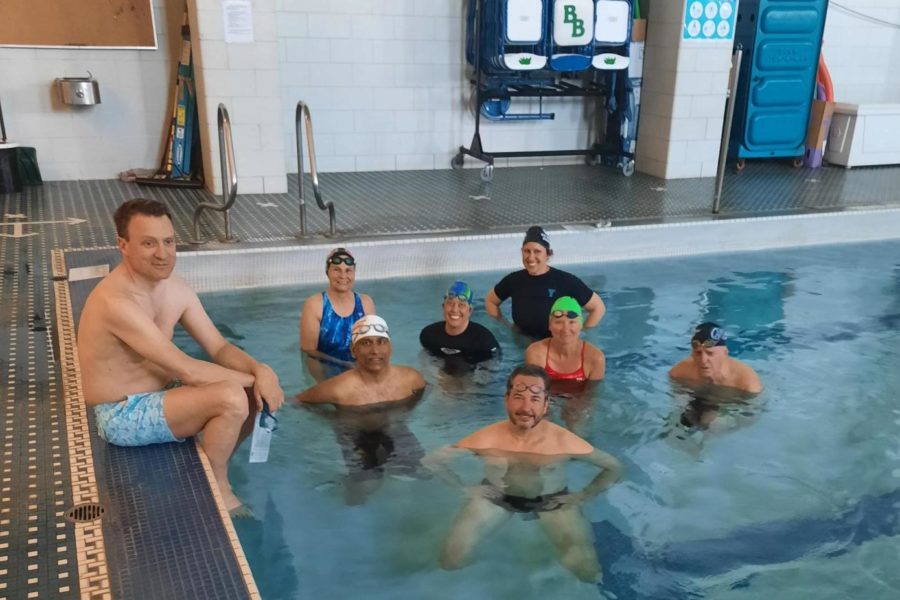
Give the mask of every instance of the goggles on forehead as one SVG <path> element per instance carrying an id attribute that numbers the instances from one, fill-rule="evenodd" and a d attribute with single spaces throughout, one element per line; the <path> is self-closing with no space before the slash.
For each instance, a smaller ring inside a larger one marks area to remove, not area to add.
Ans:
<path id="1" fill-rule="evenodd" d="M 515 392 L 524 392 L 529 391 L 534 394 L 541 395 L 546 395 L 548 391 L 544 387 L 536 384 L 532 385 L 527 384 L 523 383 L 518 383 L 510 387 L 510 391 Z"/>
<path id="2" fill-rule="evenodd" d="M 339 265 L 343 263 L 348 266 L 355 266 L 355 259 L 349 255 L 343 254 L 339 254 L 332 256 L 327 259 L 327 264 L 334 265 Z"/>
<path id="3" fill-rule="evenodd" d="M 446 294 L 444 298 L 445 302 L 447 300 L 459 299 L 458 300 L 468 303 L 472 303 L 470 301 L 470 296 L 466 293 L 457 293 L 451 291 Z"/>
<path id="4" fill-rule="evenodd" d="M 556 310 L 551 313 L 552 318 L 559 318 L 566 317 L 569 319 L 580 319 L 582 315 L 575 311 L 569 310 L 570 311 Z"/>
<path id="5" fill-rule="evenodd" d="M 361 326 L 353 332 L 353 335 L 357 337 L 364 335 L 372 331 L 389 334 L 389 328 L 385 325 L 378 323 L 374 323 Z"/>
<path id="6" fill-rule="evenodd" d="M 692 348 L 706 348 L 706 349 L 723 346 L 725 345 L 718 340 L 714 339 L 707 339 L 702 341 L 695 339 L 691 341 Z"/>

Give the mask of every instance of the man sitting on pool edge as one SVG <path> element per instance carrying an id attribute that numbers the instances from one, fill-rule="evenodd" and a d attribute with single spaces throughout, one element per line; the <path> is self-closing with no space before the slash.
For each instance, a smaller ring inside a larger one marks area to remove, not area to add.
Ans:
<path id="1" fill-rule="evenodd" d="M 466 487 L 460 477 L 448 467 L 447 463 L 455 452 L 472 452 L 484 459 L 485 477 L 481 485 L 469 487 L 470 499 L 455 520 L 444 546 L 440 561 L 443 568 L 456 569 L 465 566 L 479 541 L 515 513 L 536 516 L 560 556 L 561 563 L 582 581 L 598 582 L 601 572 L 591 530 L 580 508 L 580 504 L 612 486 L 620 478 L 622 467 L 618 460 L 567 430 L 544 419 L 549 409 L 549 377 L 541 366 L 520 364 L 509 376 L 504 401 L 508 418 L 484 428 L 448 447 L 427 456 L 423 464 L 447 482 L 460 487 Z M 569 492 L 566 482 L 566 463 L 570 460 L 579 460 L 600 467 L 602 471 L 580 492 Z"/>
<path id="2" fill-rule="evenodd" d="M 231 490 L 227 475 L 228 461 L 237 445 L 251 431 L 256 410 L 262 410 L 265 402 L 276 412 L 284 398 L 275 372 L 226 340 L 208 316 L 197 295 L 183 279 L 173 272 L 176 261 L 175 233 L 170 213 L 165 205 L 157 200 L 134 199 L 123 203 L 114 213 L 121 263 L 96 285 L 86 301 L 78 328 L 78 347 L 85 403 L 94 410 L 99 437 L 118 446 L 137 446 L 178 441 L 200 433 L 199 442 L 208 457 L 225 507 L 233 517 L 249 517 L 250 511 Z M 194 359 L 171 342 L 176 324 L 181 324 L 210 357 L 210 361 Z"/>
<path id="3" fill-rule="evenodd" d="M 310 403 L 329 403 L 337 405 L 358 406 L 405 400 L 425 389 L 425 381 L 418 371 L 410 367 L 390 364 L 392 349 L 388 327 L 384 319 L 376 315 L 366 315 L 354 324 L 351 333 L 351 353 L 356 362 L 354 368 L 315 385 L 296 396 L 296 401 Z"/>
<path id="4" fill-rule="evenodd" d="M 473 363 L 491 358 L 497 353 L 499 346 L 495 337 L 486 327 L 470 320 L 473 309 L 473 294 L 471 288 L 464 281 L 455 281 L 445 293 L 442 305 L 444 319 L 426 326 L 420 333 L 420 344 L 434 355 L 448 357 L 457 356 Z"/>

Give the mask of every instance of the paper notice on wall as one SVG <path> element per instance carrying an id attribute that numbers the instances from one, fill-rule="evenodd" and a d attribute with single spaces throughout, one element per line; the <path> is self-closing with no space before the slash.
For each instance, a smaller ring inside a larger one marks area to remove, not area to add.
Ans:
<path id="1" fill-rule="evenodd" d="M 252 8 L 251 0 L 223 0 L 222 7 L 224 22 L 224 32 L 225 42 L 230 44 L 239 43 L 254 43 L 254 38 Z"/>

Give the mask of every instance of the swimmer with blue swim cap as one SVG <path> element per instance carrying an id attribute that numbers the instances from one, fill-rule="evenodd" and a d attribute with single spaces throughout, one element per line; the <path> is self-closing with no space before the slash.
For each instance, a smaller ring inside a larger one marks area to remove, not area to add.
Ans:
<path id="1" fill-rule="evenodd" d="M 718 324 L 711 322 L 705 322 L 695 327 L 691 340 L 691 355 L 678 363 L 669 372 L 670 377 L 692 387 L 713 385 L 755 394 L 762 391 L 762 384 L 756 372 L 748 365 L 728 355 L 727 336 L 724 329 Z"/>
<path id="2" fill-rule="evenodd" d="M 469 285 L 463 281 L 454 281 L 445 293 L 442 304 L 443 320 L 427 325 L 420 333 L 420 342 L 425 349 L 437 356 L 458 356 L 472 363 L 491 358 L 498 351 L 499 345 L 492 333 L 481 324 L 470 321 L 474 306 L 474 295 Z"/>

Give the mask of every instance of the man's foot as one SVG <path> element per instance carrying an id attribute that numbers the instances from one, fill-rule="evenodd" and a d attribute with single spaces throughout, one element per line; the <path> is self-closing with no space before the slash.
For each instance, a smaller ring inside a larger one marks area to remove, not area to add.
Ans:
<path id="1" fill-rule="evenodd" d="M 226 492 L 222 492 L 223 501 L 226 509 L 231 517 L 234 519 L 241 519 L 252 518 L 253 515 L 251 509 L 246 505 L 232 492 L 229 490 Z"/>
<path id="2" fill-rule="evenodd" d="M 233 519 L 250 519 L 254 517 L 252 510 L 246 504 L 241 504 L 229 510 L 229 516 Z"/>

